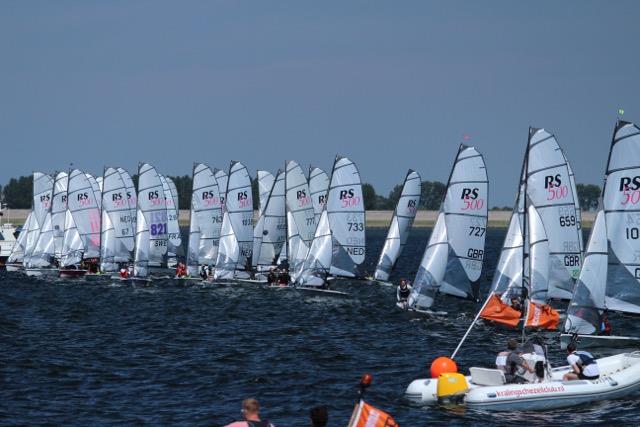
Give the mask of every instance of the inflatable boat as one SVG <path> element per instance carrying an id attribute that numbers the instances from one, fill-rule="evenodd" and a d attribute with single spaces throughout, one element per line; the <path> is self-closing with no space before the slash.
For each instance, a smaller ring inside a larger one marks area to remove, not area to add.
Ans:
<path id="1" fill-rule="evenodd" d="M 594 380 L 584 380 L 562 381 L 563 375 L 571 371 L 569 366 L 559 367 L 546 372 L 545 378 L 540 381 L 523 384 L 506 384 L 503 372 L 496 369 L 470 368 L 471 375 L 465 377 L 460 374 L 443 374 L 437 379 L 421 379 L 413 381 L 406 390 L 405 397 L 412 402 L 422 404 L 434 403 L 445 400 L 454 400 L 471 408 L 496 411 L 525 410 L 543 410 L 570 407 L 594 401 L 619 398 L 630 394 L 640 389 L 640 352 L 620 354 L 596 360 L 601 376 Z M 529 355 L 525 359 L 537 361 Z"/>

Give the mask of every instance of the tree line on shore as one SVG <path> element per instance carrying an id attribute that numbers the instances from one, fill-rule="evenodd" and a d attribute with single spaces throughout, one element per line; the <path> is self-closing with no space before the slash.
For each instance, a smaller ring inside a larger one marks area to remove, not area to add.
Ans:
<path id="1" fill-rule="evenodd" d="M 0 201 L 15 209 L 31 209 L 32 184 L 33 176 L 22 176 L 18 178 L 11 178 L 8 184 L 0 187 Z M 387 196 L 377 193 L 372 185 L 368 183 L 363 183 L 363 194 L 366 210 L 393 210 L 401 194 L 402 185 L 396 185 Z M 438 210 L 446 190 L 446 185 L 438 181 L 422 181 L 422 192 L 419 208 L 425 210 Z M 585 211 L 596 210 L 601 190 L 599 186 L 591 184 L 577 184 L 577 190 L 581 209 Z M 185 175 L 181 176 L 168 176 L 175 182 L 179 196 L 179 209 L 189 209 L 190 203 L 192 180 L 191 176 Z M 257 209 L 258 199 L 258 191 L 257 180 L 252 180 L 254 209 Z M 513 207 L 509 206 L 499 207 L 494 205 L 491 210 L 500 210 L 511 211 Z M 137 175 L 133 175 L 133 181 L 137 186 Z"/>

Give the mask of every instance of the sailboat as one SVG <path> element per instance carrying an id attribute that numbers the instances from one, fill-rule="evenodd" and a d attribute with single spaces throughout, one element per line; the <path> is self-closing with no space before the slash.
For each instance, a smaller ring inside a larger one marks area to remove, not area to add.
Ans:
<path id="1" fill-rule="evenodd" d="M 258 244 L 254 239 L 253 265 L 256 275 L 256 280 L 260 282 L 267 282 L 267 277 L 266 272 L 270 269 L 275 267 L 278 258 L 286 240 L 285 197 L 285 172 L 279 170 L 270 190 L 260 219 L 256 225 L 256 229 L 260 231 L 258 240 Z"/>
<path id="2" fill-rule="evenodd" d="M 184 260 L 184 251 L 182 247 L 182 241 L 179 227 L 178 212 L 178 196 L 175 184 L 170 178 L 160 175 L 163 188 L 167 212 L 167 266 L 172 269 L 176 267 L 179 260 Z"/>
<path id="3" fill-rule="evenodd" d="M 219 189 L 219 185 L 211 168 L 204 164 L 198 163 L 194 164 L 193 173 L 189 236 L 187 256 L 187 279 L 200 279 L 200 266 L 212 267 L 217 258 L 221 228 L 223 220 L 222 209 L 222 200 Z"/>
<path id="4" fill-rule="evenodd" d="M 43 277 L 50 277 L 59 275 L 56 266 L 52 217 L 53 195 L 55 182 L 51 176 L 44 174 L 34 173 L 34 209 L 44 215 L 39 227 L 32 236 L 35 238 L 34 246 L 30 249 L 28 258 L 25 261 L 25 272 L 28 276 Z"/>
<path id="5" fill-rule="evenodd" d="M 133 260 L 134 236 L 135 230 L 132 226 L 131 212 L 129 204 L 130 194 L 122 174 L 117 168 L 108 167 L 104 169 L 102 184 L 102 208 L 100 270 L 103 273 L 117 272 L 121 267 L 126 266 Z"/>
<path id="6" fill-rule="evenodd" d="M 285 264 L 285 270 L 287 265 L 291 280 L 295 283 L 300 273 L 311 243 L 314 237 L 314 232 L 316 228 L 314 211 L 307 179 L 301 167 L 297 162 L 291 160 L 286 162 L 285 169 L 285 190 L 286 212 L 287 242 L 286 253 L 288 258 Z"/>
<path id="7" fill-rule="evenodd" d="M 55 263 L 59 265 L 60 260 L 62 257 L 62 249 L 64 234 L 64 230 L 65 214 L 67 209 L 68 187 L 68 181 L 69 177 L 67 172 L 59 172 L 56 176 L 54 182 L 54 186 L 51 215 L 52 217 L 53 239 L 54 258 Z"/>
<path id="8" fill-rule="evenodd" d="M 514 327 L 519 323 L 522 312 L 526 312 L 525 327 L 555 329 L 559 318 L 559 314 L 548 305 L 552 299 L 569 299 L 582 261 L 582 244 L 580 211 L 576 209 L 575 179 L 567 160 L 555 137 L 544 129 L 530 128 L 526 154 L 525 154 L 517 198 L 492 285 L 491 292 L 481 311 L 481 318 Z M 532 226 L 536 226 L 539 215 L 541 231 L 546 237 L 545 259 L 532 257 L 530 240 L 533 236 Z M 536 214 L 533 218 L 529 217 L 530 209 L 526 206 L 532 206 Z M 536 277 L 545 277 L 545 280 L 536 280 Z M 522 301 L 526 307 L 520 307 Z"/>
<path id="9" fill-rule="evenodd" d="M 487 174 L 484 159 L 475 147 L 460 144 L 447 184 L 447 189 L 438 215 L 413 284 L 406 308 L 419 313 L 434 315 L 447 315 L 445 311 L 431 311 L 438 294 L 442 294 L 474 300 L 479 296 L 478 282 L 483 266 L 486 229 L 487 224 L 488 186 Z"/>
<path id="10" fill-rule="evenodd" d="M 86 174 L 76 168 L 69 173 L 67 205 L 67 210 L 65 216 L 65 228 L 62 249 L 62 256 L 60 264 L 60 277 L 83 277 L 88 271 L 87 267 L 96 268 L 100 254 L 100 240 L 101 224 L 100 209 L 93 186 Z"/>
<path id="11" fill-rule="evenodd" d="M 349 295 L 345 293 L 327 289 L 330 280 L 334 280 L 334 275 L 353 278 L 360 278 L 360 266 L 364 260 L 365 250 L 364 226 L 365 222 L 364 203 L 358 170 L 354 163 L 346 157 L 337 156 L 335 160 L 325 207 L 321 214 L 311 245 L 300 272 L 293 277 L 294 282 L 298 288 L 316 292 L 325 291 L 338 295 Z"/>
<path id="12" fill-rule="evenodd" d="M 32 221 L 34 221 L 34 214 L 32 210 L 28 215 L 16 240 L 6 261 L 5 266 L 7 272 L 17 272 L 21 271 L 23 267 L 23 263 L 27 240 L 28 232 Z"/>
<path id="13" fill-rule="evenodd" d="M 389 277 L 394 268 L 397 261 L 400 256 L 405 245 L 417 212 L 420 201 L 422 185 L 420 175 L 413 170 L 409 170 L 406 176 L 397 205 L 393 214 L 386 239 L 379 258 L 373 278 L 377 282 L 385 284 L 389 284 Z"/>
<path id="14" fill-rule="evenodd" d="M 310 166 L 308 183 L 314 210 L 315 224 L 319 224 L 320 216 L 325 206 L 329 184 L 329 177 L 326 172 L 319 168 L 318 167 Z"/>
<path id="15" fill-rule="evenodd" d="M 257 268 L 257 263 L 261 244 L 263 239 L 264 225 L 264 212 L 275 181 L 275 178 L 269 171 L 257 170 L 258 190 L 259 199 L 258 212 L 258 217 L 253 229 L 252 269 L 255 272 Z"/>
<path id="16" fill-rule="evenodd" d="M 640 249 L 640 209 L 638 205 L 640 201 L 640 128 L 632 123 L 618 120 L 614 130 L 605 174 L 604 183 L 600 204 L 588 242 L 583 265 L 569 306 L 560 345 L 564 349 L 571 340 L 578 340 L 580 348 L 600 346 L 627 345 L 639 345 L 640 337 L 632 336 L 601 335 L 601 326 L 607 311 L 612 311 L 636 315 L 640 313 L 639 269 L 636 255 Z"/>
<path id="17" fill-rule="evenodd" d="M 241 162 L 233 161 L 230 167 L 227 186 L 219 248 L 214 273 L 214 280 L 248 279 L 250 275 L 253 244 L 253 204 L 251 182 L 247 168 Z"/>

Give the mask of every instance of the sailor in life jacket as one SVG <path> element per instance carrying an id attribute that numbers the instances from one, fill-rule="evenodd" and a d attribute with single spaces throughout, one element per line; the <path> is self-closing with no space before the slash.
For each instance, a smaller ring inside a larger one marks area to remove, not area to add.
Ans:
<path id="1" fill-rule="evenodd" d="M 120 268 L 119 273 L 120 278 L 121 278 L 125 279 L 129 277 L 129 273 L 126 267 L 124 266 Z"/>
<path id="2" fill-rule="evenodd" d="M 589 380 L 599 379 L 599 369 L 595 358 L 591 353 L 584 351 L 577 351 L 576 343 L 572 342 L 567 345 L 567 361 L 574 371 L 567 373 L 563 376 L 563 380 L 576 380 L 578 379 Z"/>
<path id="3" fill-rule="evenodd" d="M 397 289 L 397 301 L 399 302 L 406 303 L 410 295 L 411 291 L 411 287 L 410 287 L 405 279 L 402 279 Z"/>
<path id="4" fill-rule="evenodd" d="M 523 350 L 518 344 L 517 339 L 509 339 L 507 343 L 507 351 L 500 352 L 496 360 L 497 369 L 502 369 L 505 374 L 506 383 L 512 383 L 521 384 L 529 382 L 526 377 L 527 372 L 535 372 L 534 368 L 530 367 L 528 363 L 522 358 Z"/>

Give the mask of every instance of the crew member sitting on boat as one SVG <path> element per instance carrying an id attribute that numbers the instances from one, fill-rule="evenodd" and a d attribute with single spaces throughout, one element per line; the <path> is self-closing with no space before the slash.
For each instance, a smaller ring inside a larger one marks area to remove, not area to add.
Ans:
<path id="1" fill-rule="evenodd" d="M 200 271 L 200 276 L 203 280 L 207 280 L 208 278 L 208 266 L 206 265 L 202 265 Z"/>
<path id="2" fill-rule="evenodd" d="M 283 286 L 287 286 L 291 280 L 290 275 L 288 269 L 284 269 L 279 273 L 278 278 L 278 285 Z"/>
<path id="3" fill-rule="evenodd" d="M 179 262 L 176 268 L 176 277 L 178 278 L 182 278 L 187 276 L 187 272 L 185 264 L 181 262 Z"/>
<path id="4" fill-rule="evenodd" d="M 134 273 L 134 269 L 133 265 L 129 265 L 127 268 L 127 277 L 133 277 Z"/>
<path id="5" fill-rule="evenodd" d="M 267 276 L 267 281 L 268 285 L 272 285 L 276 284 L 277 278 L 277 277 L 274 270 L 275 270 L 274 267 L 270 267 Z"/>
<path id="6" fill-rule="evenodd" d="M 126 266 L 122 266 L 119 271 L 119 274 L 120 278 L 125 279 L 129 277 L 129 272 Z"/>
<path id="7" fill-rule="evenodd" d="M 406 305 L 407 302 L 411 292 L 411 287 L 410 287 L 405 279 L 401 279 L 400 284 L 397 289 L 397 302 Z"/>
<path id="8" fill-rule="evenodd" d="M 576 343 L 572 342 L 567 345 L 567 361 L 574 371 L 567 373 L 563 376 L 563 380 L 576 380 L 578 379 L 589 380 L 599 379 L 599 369 L 596 361 L 594 357 L 591 353 L 584 351 L 577 351 Z"/>
<path id="9" fill-rule="evenodd" d="M 520 384 L 529 382 L 523 377 L 527 371 L 532 373 L 536 370 L 529 366 L 526 361 L 522 358 L 523 350 L 522 348 L 518 346 L 518 341 L 515 339 L 510 339 L 507 343 L 507 348 L 509 352 L 506 357 L 505 370 L 505 378 L 507 383 L 513 383 Z M 496 364 L 499 362 L 496 359 Z"/>
<path id="10" fill-rule="evenodd" d="M 601 315 L 600 330 L 599 335 L 602 335 L 607 336 L 611 335 L 611 325 L 608 319 L 608 315 L 606 311 L 604 311 Z"/>

